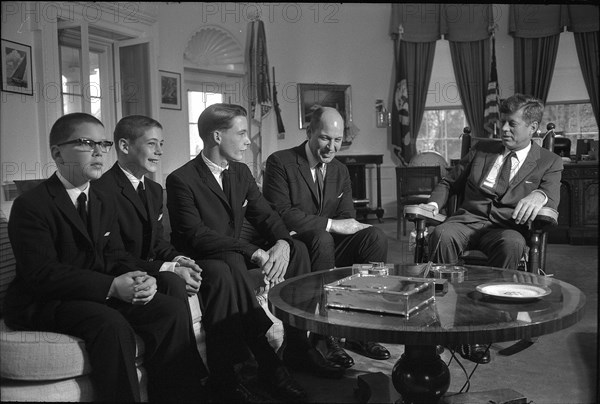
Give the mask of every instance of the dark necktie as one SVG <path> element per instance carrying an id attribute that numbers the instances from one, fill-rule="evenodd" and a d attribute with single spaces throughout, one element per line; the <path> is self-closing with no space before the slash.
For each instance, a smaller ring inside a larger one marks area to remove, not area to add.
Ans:
<path id="1" fill-rule="evenodd" d="M 146 210 L 147 215 L 148 213 L 148 203 L 146 194 L 144 186 L 144 183 L 140 181 L 137 188 L 137 192 L 140 199 Z"/>
<path id="2" fill-rule="evenodd" d="M 150 241 L 152 237 L 152 228 L 150 214 L 148 207 L 147 195 L 144 187 L 144 183 L 140 181 L 137 188 L 137 192 L 144 206 L 147 216 L 147 220 L 143 222 L 143 232 L 142 245 L 141 258 L 146 259 L 149 253 Z"/>
<path id="3" fill-rule="evenodd" d="M 322 205 L 323 198 L 324 184 L 323 172 L 322 171 L 323 163 L 318 163 L 315 168 L 316 172 L 316 181 L 318 188 L 319 204 Z"/>
<path id="4" fill-rule="evenodd" d="M 80 217 L 86 229 L 89 233 L 88 224 L 87 212 L 86 203 L 87 197 L 85 193 L 81 192 L 79 196 L 77 198 L 77 210 Z"/>
<path id="5" fill-rule="evenodd" d="M 226 198 L 226 199 L 231 205 L 231 198 L 230 200 L 231 192 L 230 174 L 228 169 L 225 169 L 222 173 L 222 185 Z"/>
<path id="6" fill-rule="evenodd" d="M 515 152 L 510 152 L 505 159 L 500 171 L 497 181 L 496 189 L 495 190 L 497 195 L 501 197 L 506 193 L 510 181 L 510 177 L 512 162 L 512 158 L 516 156 Z"/>

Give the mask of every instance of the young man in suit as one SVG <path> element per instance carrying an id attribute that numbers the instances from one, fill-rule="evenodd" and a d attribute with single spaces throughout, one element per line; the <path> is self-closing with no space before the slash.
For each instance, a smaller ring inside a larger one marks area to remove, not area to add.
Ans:
<path id="1" fill-rule="evenodd" d="M 385 262 L 387 258 L 387 237 L 380 229 L 356 221 L 352 198 L 351 181 L 347 167 L 334 158 L 341 145 L 344 132 L 344 121 L 338 111 L 329 107 L 315 106 L 307 132 L 308 140 L 295 148 L 274 152 L 267 160 L 264 185 L 264 194 L 281 216 L 289 229 L 297 233 L 294 237 L 304 242 L 308 248 L 313 271 L 352 265 L 356 263 Z M 389 351 L 379 343 L 347 340 L 346 344 L 349 348 L 374 359 L 387 359 L 390 355 Z M 326 358 L 346 368 L 353 366 L 354 361 L 342 348 L 337 338 L 326 337 L 324 341 L 327 349 Z M 322 338 L 314 336 L 313 341 L 318 344 Z"/>
<path id="2" fill-rule="evenodd" d="M 248 136 L 246 112 L 244 108 L 230 104 L 216 104 L 205 108 L 198 120 L 199 133 L 204 143 L 204 149 L 197 157 L 171 173 L 167 178 L 167 202 L 172 228 L 171 238 L 174 246 L 183 253 L 195 259 L 203 257 L 225 261 L 231 270 L 225 274 L 236 293 L 237 299 L 230 308 L 223 307 L 222 320 L 232 330 L 222 342 L 219 351 L 228 354 L 221 356 L 221 365 L 231 367 L 246 358 L 238 347 L 249 346 L 259 365 L 259 377 L 265 384 L 275 388 L 283 396 L 294 399 L 304 399 L 305 392 L 290 375 L 266 340 L 265 333 L 273 324 L 258 303 L 254 290 L 257 284 L 250 276 L 247 266 L 256 265 L 262 268 L 265 281 L 273 285 L 286 278 L 310 271 L 306 249 L 302 244 L 294 242 L 282 221 L 263 198 L 248 167 L 242 163 L 244 152 L 250 143 Z M 289 352 L 300 366 L 310 367 L 314 364 L 315 370 L 341 377 L 341 369 L 329 367 L 322 357 L 318 363 L 308 353 L 308 343 L 305 332 L 286 326 L 287 353 L 289 348 L 296 348 Z M 268 246 L 259 246 L 240 240 L 240 234 L 244 217 L 250 222 L 268 242 Z"/>
<path id="3" fill-rule="evenodd" d="M 148 372 L 148 394 L 151 401 L 190 401 L 200 399 L 200 382 L 206 371 L 192 339 L 190 320 L 185 302 L 158 292 L 156 279 L 140 269 L 145 264 L 126 252 L 118 231 L 117 210 L 113 198 L 100 190 L 89 180 L 97 180 L 103 173 L 105 155 L 113 144 L 106 138 L 103 124 L 90 114 L 74 113 L 58 118 L 49 133 L 51 154 L 57 166 L 57 172 L 40 185 L 17 198 L 12 207 L 8 229 L 16 260 L 17 274 L 6 295 L 6 322 L 15 328 L 45 330 L 73 335 L 84 339 L 93 370 L 91 376 L 98 399 L 104 401 L 141 401 L 136 368 L 136 334 L 145 341 L 144 364 Z"/>
<path id="4" fill-rule="evenodd" d="M 500 142 L 478 142 L 451 172 L 443 178 L 433 191 L 428 203 L 435 207 L 435 211 L 444 206 L 450 193 L 464 193 L 464 199 L 458 210 L 441 225 L 436 226 L 429 239 L 430 257 L 434 262 L 456 264 L 461 253 L 468 248 L 480 249 L 488 256 L 488 265 L 501 268 L 516 269 L 526 247 L 525 235 L 529 225 L 543 206 L 558 209 L 560 194 L 560 183 L 563 164 L 559 156 L 531 141 L 533 134 L 537 131 L 542 119 L 544 106 L 540 100 L 527 95 L 516 94 L 501 102 L 500 115 L 502 137 Z M 468 359 L 481 363 L 490 362 L 489 354 L 483 346 L 461 347 L 461 354 Z"/>

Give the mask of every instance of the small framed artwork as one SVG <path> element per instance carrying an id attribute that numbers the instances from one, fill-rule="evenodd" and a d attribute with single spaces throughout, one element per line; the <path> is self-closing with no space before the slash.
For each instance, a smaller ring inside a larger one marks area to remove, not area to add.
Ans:
<path id="1" fill-rule="evenodd" d="M 167 109 L 181 110 L 181 75 L 178 73 L 159 70 L 161 90 L 160 108 Z"/>
<path id="2" fill-rule="evenodd" d="M 32 60 L 31 46 L 10 41 L 1 38 L 1 69 L 2 91 L 17 93 L 28 95 L 33 95 Z"/>
<path id="3" fill-rule="evenodd" d="M 323 84 L 298 84 L 298 104 L 299 128 L 304 129 L 308 127 L 313 106 L 318 105 L 328 107 L 332 107 L 338 110 L 344 119 L 346 128 L 349 127 L 352 120 L 351 95 L 351 85 Z"/>

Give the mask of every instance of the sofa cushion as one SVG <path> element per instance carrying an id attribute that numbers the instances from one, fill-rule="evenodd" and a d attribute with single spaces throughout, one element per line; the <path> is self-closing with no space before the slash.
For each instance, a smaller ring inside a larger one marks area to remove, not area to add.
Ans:
<path id="1" fill-rule="evenodd" d="M 34 381 L 35 380 L 55 380 L 88 375 L 91 371 L 88 355 L 85 349 L 85 344 L 82 339 L 68 335 L 46 331 L 17 331 L 12 329 L 5 324 L 4 320 L 0 320 L 0 350 L 2 354 L 2 360 L 0 364 L 0 378 L 5 379 Z M 137 350 L 136 355 L 136 365 L 141 365 L 144 348 L 143 341 L 136 335 Z"/>

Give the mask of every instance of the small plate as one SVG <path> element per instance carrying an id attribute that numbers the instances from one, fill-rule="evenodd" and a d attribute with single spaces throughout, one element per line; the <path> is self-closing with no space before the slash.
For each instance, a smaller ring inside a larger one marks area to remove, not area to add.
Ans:
<path id="1" fill-rule="evenodd" d="M 552 292 L 548 287 L 544 286 L 525 283 L 503 282 L 492 282 L 476 286 L 476 290 L 484 295 L 504 300 L 521 301 L 535 300 L 548 295 Z"/>

